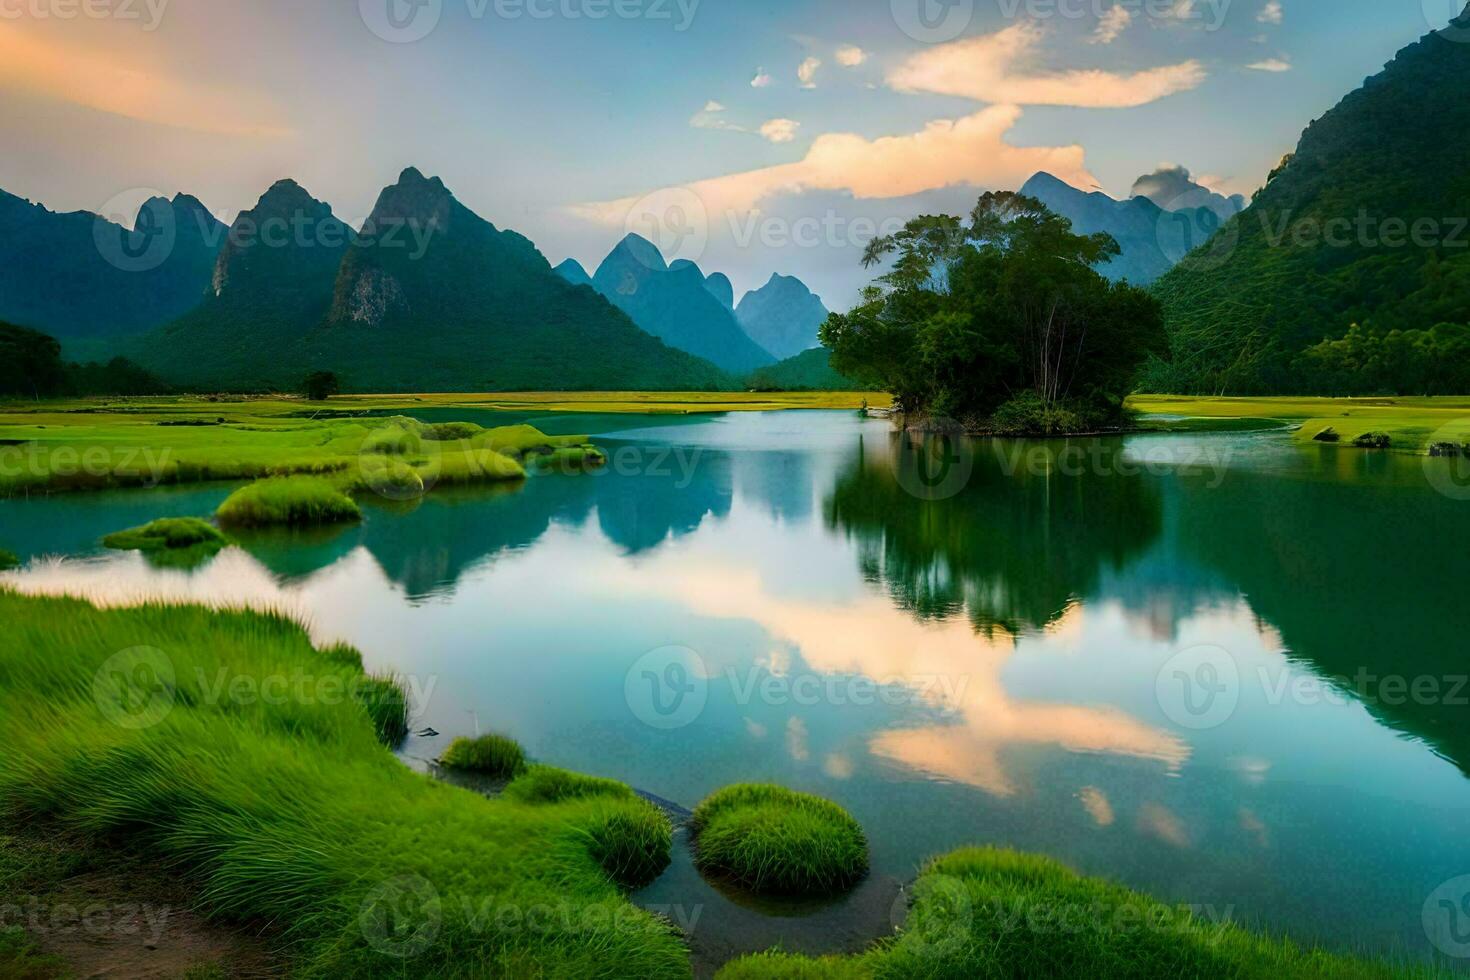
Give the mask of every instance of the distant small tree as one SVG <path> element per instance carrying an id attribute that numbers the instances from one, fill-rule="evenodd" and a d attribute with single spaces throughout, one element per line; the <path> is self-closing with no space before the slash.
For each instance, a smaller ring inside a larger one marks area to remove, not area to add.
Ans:
<path id="1" fill-rule="evenodd" d="M 334 372 L 326 371 L 317 371 L 309 375 L 304 381 L 304 389 L 309 401 L 326 401 L 331 397 L 340 393 L 341 388 L 339 379 Z"/>

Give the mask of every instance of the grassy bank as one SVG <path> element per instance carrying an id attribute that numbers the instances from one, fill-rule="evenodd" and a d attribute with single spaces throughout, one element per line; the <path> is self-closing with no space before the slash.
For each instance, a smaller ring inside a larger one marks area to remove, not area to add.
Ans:
<path id="1" fill-rule="evenodd" d="M 330 478 L 343 492 L 381 491 L 390 496 L 416 495 L 437 486 L 523 479 L 528 465 L 547 458 L 596 464 L 601 457 L 584 436 L 550 437 L 527 425 L 488 430 L 468 422 L 428 425 L 405 418 L 306 418 L 321 409 L 305 403 L 265 399 L 230 402 L 143 399 L 122 401 L 54 403 L 0 410 L 0 497 L 36 492 L 154 486 L 220 480 L 247 480 L 290 475 L 315 475 Z"/>
<path id="2" fill-rule="evenodd" d="M 487 799 L 410 772 L 383 746 L 362 691 L 372 692 L 353 650 L 315 650 L 301 627 L 279 615 L 158 606 L 102 611 L 76 600 L 25 598 L 0 590 L 0 740 L 0 827 L 43 828 L 102 846 L 121 839 L 191 881 L 198 906 L 218 922 L 279 928 L 296 973 L 305 976 L 460 977 L 506 975 L 685 977 L 690 972 L 684 947 L 667 923 L 632 906 L 605 869 L 648 842 L 647 808 L 640 800 L 604 794 L 552 802 Z"/>
<path id="3" fill-rule="evenodd" d="M 1300 426 L 1297 439 L 1306 442 L 1330 425 L 1341 437 L 1341 444 L 1349 447 L 1356 438 L 1371 432 L 1390 435 L 1394 449 L 1422 453 L 1435 441 L 1450 441 L 1459 444 L 1470 442 L 1470 397 L 1401 398 L 1397 397 L 1341 399 L 1321 398 L 1212 398 L 1169 396 L 1133 396 L 1127 406 L 1136 412 L 1204 420 L 1239 419 L 1274 420 Z"/>

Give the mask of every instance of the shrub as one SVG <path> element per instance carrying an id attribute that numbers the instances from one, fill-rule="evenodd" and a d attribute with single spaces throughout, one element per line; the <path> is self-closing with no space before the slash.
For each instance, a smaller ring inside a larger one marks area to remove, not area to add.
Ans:
<path id="1" fill-rule="evenodd" d="M 1353 444 L 1355 448 L 1370 449 L 1387 449 L 1391 447 L 1392 439 L 1388 434 L 1382 433 L 1371 432 L 1362 434 L 1355 438 Z"/>
<path id="2" fill-rule="evenodd" d="M 423 426 L 421 433 L 423 438 L 432 441 L 458 441 L 471 439 L 485 431 L 482 427 L 474 423 L 462 422 L 450 422 L 433 424 Z"/>
<path id="3" fill-rule="evenodd" d="M 525 770 L 524 750 L 515 740 L 504 736 L 491 734 L 472 739 L 463 738 L 456 739 L 440 759 L 440 764 L 448 768 L 481 774 L 497 778 L 513 778 Z"/>
<path id="4" fill-rule="evenodd" d="M 692 827 L 696 848 L 696 863 L 703 872 L 723 877 L 757 892 L 797 895 L 829 895 L 841 892 L 861 879 L 868 871 L 868 846 L 861 827 L 844 809 L 831 801 L 771 785 L 743 784 L 727 788 L 710 796 L 694 810 Z"/>
<path id="5" fill-rule="evenodd" d="M 1082 432 L 1094 427 L 1093 422 L 1086 414 L 1060 403 L 1046 404 L 1037 394 L 1028 391 L 1001 405 L 990 418 L 990 429 L 994 434 L 1008 436 L 1046 436 Z"/>
<path id="6" fill-rule="evenodd" d="M 282 525 L 297 526 L 352 522 L 361 520 L 361 511 L 353 501 L 327 480 L 315 477 L 285 477 L 258 481 L 236 491 L 219 508 L 216 515 L 221 524 L 248 527 Z"/>
<path id="7" fill-rule="evenodd" d="M 225 546 L 230 542 L 217 528 L 205 521 L 194 518 L 164 518 L 140 527 L 107 535 L 102 540 L 103 546 L 115 550 L 133 550 L 144 551 L 173 550 L 205 546 L 217 549 Z"/>
<path id="8" fill-rule="evenodd" d="M 595 777 L 543 765 L 532 765 L 507 787 L 504 794 L 506 798 L 530 804 L 558 803 L 570 800 L 594 797 L 609 797 L 621 799 L 634 799 L 637 795 L 625 784 L 614 780 Z"/>
<path id="9" fill-rule="evenodd" d="M 647 801 L 638 800 L 636 805 L 609 809 L 595 818 L 587 830 L 590 853 L 612 880 L 630 889 L 640 888 L 654 881 L 671 862 L 672 826 L 664 813 Z"/>
<path id="10" fill-rule="evenodd" d="M 0 571 L 5 571 L 17 568 L 21 564 L 19 556 L 14 553 L 0 547 Z"/>
<path id="11" fill-rule="evenodd" d="M 1341 441 L 1341 436 L 1334 428 L 1329 426 L 1318 433 L 1313 437 L 1314 441 L 1325 443 L 1337 443 Z"/>

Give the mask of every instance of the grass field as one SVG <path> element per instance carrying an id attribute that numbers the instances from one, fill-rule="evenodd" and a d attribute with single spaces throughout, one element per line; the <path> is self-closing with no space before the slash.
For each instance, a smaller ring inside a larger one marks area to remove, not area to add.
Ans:
<path id="1" fill-rule="evenodd" d="M 1388 433 L 1396 450 L 1424 452 L 1432 442 L 1447 441 L 1462 444 L 1470 442 L 1470 397 L 1372 398 L 1344 399 L 1314 398 L 1214 398 L 1167 396 L 1133 396 L 1127 406 L 1136 412 L 1203 420 L 1236 419 L 1275 420 L 1301 426 L 1296 437 L 1305 442 L 1329 426 L 1338 431 L 1344 445 L 1350 445 L 1357 436 L 1372 432 Z"/>

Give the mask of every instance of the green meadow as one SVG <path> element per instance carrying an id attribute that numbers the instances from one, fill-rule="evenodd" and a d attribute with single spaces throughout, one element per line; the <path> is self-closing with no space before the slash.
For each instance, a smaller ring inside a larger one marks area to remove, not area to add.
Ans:
<path id="1" fill-rule="evenodd" d="M 1460 446 L 1470 441 L 1470 398 L 1455 397 L 1308 398 L 1292 397 L 1223 398 L 1137 395 L 1128 400 L 1128 409 L 1143 414 L 1175 416 L 1208 427 L 1211 422 L 1232 419 L 1273 421 L 1298 426 L 1297 439 L 1308 442 L 1329 426 L 1339 434 L 1342 444 L 1350 446 L 1357 437 L 1371 433 L 1386 433 L 1392 440 L 1392 449 L 1423 453 L 1435 442 L 1452 442 Z"/>

